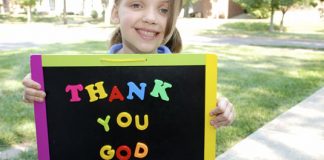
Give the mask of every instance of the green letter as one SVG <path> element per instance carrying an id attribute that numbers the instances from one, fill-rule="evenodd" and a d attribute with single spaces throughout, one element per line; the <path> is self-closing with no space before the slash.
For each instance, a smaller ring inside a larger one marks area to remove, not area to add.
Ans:
<path id="1" fill-rule="evenodd" d="M 166 82 L 160 81 L 162 80 L 155 79 L 155 85 L 152 92 L 149 94 L 154 97 L 159 97 L 160 94 L 161 99 L 165 101 L 169 101 L 169 98 L 166 92 L 167 87 L 168 88 L 171 88 L 172 86 L 172 84 Z"/>
<path id="2" fill-rule="evenodd" d="M 107 115 L 105 120 L 104 120 L 100 118 L 97 119 L 97 122 L 103 126 L 104 126 L 105 131 L 108 132 L 109 132 L 109 123 L 108 125 L 110 118 L 110 117 L 111 116 Z"/>

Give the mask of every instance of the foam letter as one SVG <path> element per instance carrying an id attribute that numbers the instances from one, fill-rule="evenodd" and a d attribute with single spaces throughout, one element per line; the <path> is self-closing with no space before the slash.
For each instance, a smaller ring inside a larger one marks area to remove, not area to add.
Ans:
<path id="1" fill-rule="evenodd" d="M 80 84 L 76 84 L 78 85 L 67 85 L 65 89 L 65 93 L 66 91 L 68 94 L 69 90 L 71 93 L 71 97 L 70 102 L 77 102 L 81 101 L 81 97 L 80 99 L 78 92 L 83 90 L 83 86 Z"/>
<path id="2" fill-rule="evenodd" d="M 124 145 L 119 147 L 118 148 L 116 152 L 116 155 L 119 160 L 129 160 L 131 156 L 131 150 L 128 146 Z M 122 155 L 121 152 L 124 151 L 126 152 L 126 155 Z"/>
<path id="3" fill-rule="evenodd" d="M 113 158 L 115 154 L 115 149 L 114 151 L 110 145 L 107 145 L 103 146 L 100 150 L 100 154 L 101 158 L 105 160 L 109 160 L 113 159 Z"/>
<path id="4" fill-rule="evenodd" d="M 136 84 L 132 82 L 128 82 L 127 84 L 129 87 L 129 93 L 127 97 L 127 99 L 132 100 L 134 99 L 133 94 L 134 93 L 142 100 L 144 100 L 145 90 L 146 87 L 146 83 L 140 83 L 140 85 L 141 89 L 140 89 L 135 85 Z"/>
<path id="5" fill-rule="evenodd" d="M 105 120 L 104 120 L 100 118 L 97 119 L 97 122 L 103 126 L 104 126 L 105 131 L 108 132 L 109 132 L 109 123 L 110 117 L 111 116 L 107 115 Z"/>
<path id="6" fill-rule="evenodd" d="M 160 81 L 162 80 L 155 79 L 155 85 L 152 92 L 149 94 L 154 97 L 159 97 L 160 94 L 161 99 L 165 101 L 169 101 L 169 98 L 166 92 L 167 87 L 168 88 L 171 88 L 172 86 L 172 84 L 166 82 Z"/>
<path id="7" fill-rule="evenodd" d="M 90 97 L 90 100 L 88 101 L 92 102 L 97 101 L 99 99 L 103 99 L 107 97 L 108 96 L 104 89 L 103 84 L 105 83 L 102 81 L 100 82 L 98 82 L 94 84 L 91 84 L 85 87 L 86 91 L 87 90 Z M 97 92 L 99 95 L 99 97 L 96 96 Z M 95 85 L 96 89 L 95 91 L 94 87 Z"/>
<path id="8" fill-rule="evenodd" d="M 116 120 L 118 125 L 123 128 L 124 128 L 128 127 L 131 123 L 132 122 L 132 118 L 130 114 L 126 112 L 122 112 L 117 116 L 117 120 Z M 126 118 L 126 122 L 124 122 L 120 119 L 125 118 Z"/>
<path id="9" fill-rule="evenodd" d="M 148 152 L 148 148 L 146 144 L 139 142 L 138 142 L 135 149 L 134 156 L 134 157 L 139 158 L 145 158 L 147 156 Z M 140 152 L 141 151 L 143 152 Z"/>
<path id="10" fill-rule="evenodd" d="M 137 129 L 142 130 L 148 129 L 147 128 L 149 124 L 148 117 L 148 115 L 144 115 L 144 124 L 142 125 L 140 124 L 139 119 L 139 115 L 136 115 L 135 118 L 135 124 L 137 128 Z"/>
<path id="11" fill-rule="evenodd" d="M 123 96 L 119 90 L 117 86 L 114 86 L 112 90 L 110 95 L 109 100 L 111 102 L 116 99 L 119 99 L 120 101 L 124 101 L 124 97 Z"/>

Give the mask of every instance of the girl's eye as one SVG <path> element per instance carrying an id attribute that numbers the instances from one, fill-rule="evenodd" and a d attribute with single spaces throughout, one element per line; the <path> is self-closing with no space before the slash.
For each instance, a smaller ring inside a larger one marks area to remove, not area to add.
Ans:
<path id="1" fill-rule="evenodd" d="M 168 9 L 166 8 L 161 8 L 160 11 L 162 14 L 167 14 L 168 13 Z"/>
<path id="2" fill-rule="evenodd" d="M 129 6 L 134 9 L 138 9 L 143 8 L 141 4 L 137 3 L 134 3 Z"/>

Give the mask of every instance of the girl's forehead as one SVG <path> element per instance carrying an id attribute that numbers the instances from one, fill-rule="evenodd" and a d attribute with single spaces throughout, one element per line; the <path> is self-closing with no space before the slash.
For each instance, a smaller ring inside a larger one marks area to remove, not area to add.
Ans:
<path id="1" fill-rule="evenodd" d="M 148 2 L 157 2 L 164 3 L 168 3 L 171 1 L 169 0 L 115 0 L 115 3 L 120 3 L 122 1 L 126 2 L 139 1 L 140 2 L 141 1 L 150 3 Z"/>

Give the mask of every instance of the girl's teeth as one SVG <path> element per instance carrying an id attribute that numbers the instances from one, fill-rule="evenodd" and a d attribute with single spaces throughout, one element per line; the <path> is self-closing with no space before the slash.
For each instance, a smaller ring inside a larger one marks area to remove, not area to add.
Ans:
<path id="1" fill-rule="evenodd" d="M 150 32 L 141 30 L 140 33 L 146 36 L 155 36 L 155 33 L 154 32 Z"/>

